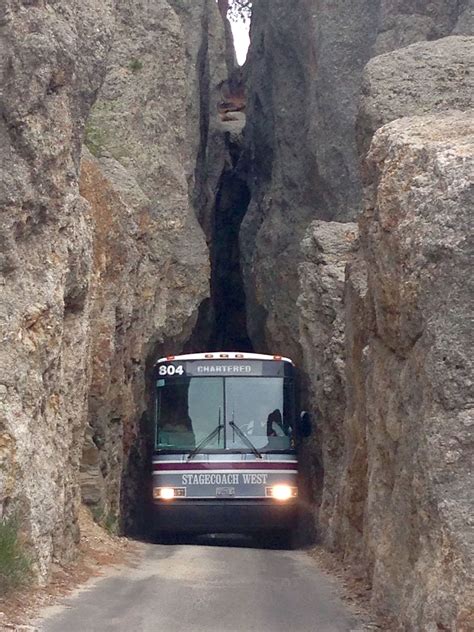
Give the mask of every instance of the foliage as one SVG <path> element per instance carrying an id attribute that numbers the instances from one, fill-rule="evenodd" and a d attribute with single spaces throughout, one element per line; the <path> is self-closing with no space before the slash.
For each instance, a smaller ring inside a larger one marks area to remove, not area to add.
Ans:
<path id="1" fill-rule="evenodd" d="M 118 516 L 114 512 L 110 511 L 103 522 L 103 526 L 107 532 L 113 535 L 117 535 L 119 532 L 119 523 Z"/>
<path id="2" fill-rule="evenodd" d="M 23 547 L 19 539 L 19 530 L 17 520 L 13 517 L 0 519 L 0 597 L 14 589 L 25 585 L 31 578 L 32 571 L 30 559 L 24 551 Z"/>
<path id="3" fill-rule="evenodd" d="M 106 134 L 92 123 L 90 119 L 86 122 L 85 131 L 85 145 L 89 150 L 96 158 L 101 156 L 106 143 Z"/>
<path id="4" fill-rule="evenodd" d="M 233 21 L 240 21 L 242 20 L 247 21 L 251 19 L 252 9 L 252 0 L 230 0 L 229 5 L 228 18 Z"/>
<path id="5" fill-rule="evenodd" d="M 110 535 L 117 535 L 119 532 L 119 521 L 118 517 L 112 510 L 105 512 L 104 508 L 99 506 L 92 506 L 91 509 L 92 516 L 95 522 L 107 531 Z"/>
<path id="6" fill-rule="evenodd" d="M 129 70 L 133 73 L 136 73 L 140 71 L 143 67 L 143 63 L 141 60 L 137 59 L 132 59 L 129 64 L 128 66 Z"/>

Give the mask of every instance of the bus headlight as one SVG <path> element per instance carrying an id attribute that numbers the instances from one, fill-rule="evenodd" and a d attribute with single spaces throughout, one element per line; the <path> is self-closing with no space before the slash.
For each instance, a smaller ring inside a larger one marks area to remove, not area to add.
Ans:
<path id="1" fill-rule="evenodd" d="M 268 495 L 279 501 L 287 501 L 297 496 L 297 488 L 284 484 L 278 484 L 268 488 Z"/>
<path id="2" fill-rule="evenodd" d="M 175 492 L 174 488 L 170 487 L 160 487 L 158 488 L 154 488 L 153 493 L 154 498 L 157 499 L 168 500 L 172 500 L 175 496 Z"/>
<path id="3" fill-rule="evenodd" d="M 153 499 L 158 500 L 171 500 L 175 498 L 182 498 L 186 496 L 186 488 L 182 487 L 153 487 Z"/>

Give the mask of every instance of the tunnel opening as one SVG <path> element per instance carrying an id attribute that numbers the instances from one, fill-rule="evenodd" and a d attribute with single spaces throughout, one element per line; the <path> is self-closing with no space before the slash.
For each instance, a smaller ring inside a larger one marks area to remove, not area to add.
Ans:
<path id="1" fill-rule="evenodd" d="M 243 278 L 241 273 L 239 239 L 240 227 L 250 202 L 250 193 L 246 181 L 239 140 L 240 136 L 225 132 L 227 159 L 218 184 L 214 203 L 210 210 L 210 217 L 202 218 L 203 227 L 207 226 L 207 237 L 211 265 L 210 284 L 210 296 L 201 304 L 194 327 L 192 319 L 185 328 L 189 331 L 178 339 L 172 339 L 151 344 L 146 363 L 146 389 L 147 411 L 140 419 L 139 426 L 125 457 L 121 490 L 121 530 L 127 534 L 147 539 L 151 537 L 150 526 L 153 522 L 150 512 L 151 478 L 151 462 L 154 449 L 153 376 L 153 368 L 157 359 L 164 356 L 211 351 L 233 351 L 252 352 L 254 348 L 247 331 L 246 301 Z"/>
<path id="2" fill-rule="evenodd" d="M 192 316 L 178 337 L 150 341 L 145 363 L 145 386 L 146 411 L 137 422 L 124 454 L 120 500 L 121 531 L 129 535 L 150 538 L 150 526 L 153 522 L 150 515 L 151 477 L 151 462 L 154 449 L 153 368 L 158 358 L 173 354 L 224 351 L 251 352 L 255 350 L 247 330 L 246 297 L 240 262 L 239 234 L 250 200 L 243 137 L 246 99 L 243 73 L 239 66 L 230 71 L 228 79 L 217 87 L 219 94 L 216 111 L 212 112 L 207 49 L 204 48 L 199 60 L 199 70 L 202 81 L 200 94 L 201 104 L 201 141 L 194 174 L 194 190 L 190 192 L 200 224 L 205 234 L 209 250 L 210 266 L 210 296 L 201 303 L 197 316 Z M 215 146 L 222 160 L 218 181 L 213 185 L 211 172 L 218 164 L 216 155 L 208 155 L 212 135 L 217 128 L 222 136 Z M 260 344 L 258 351 L 264 352 Z M 211 124 L 211 117 L 217 117 Z"/>

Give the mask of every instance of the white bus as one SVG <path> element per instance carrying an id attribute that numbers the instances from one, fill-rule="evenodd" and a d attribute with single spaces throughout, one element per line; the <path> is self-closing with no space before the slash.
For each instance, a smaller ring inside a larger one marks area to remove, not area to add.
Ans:
<path id="1" fill-rule="evenodd" d="M 297 434 L 310 434 L 308 413 L 297 416 L 295 398 L 295 370 L 292 360 L 283 357 L 248 353 L 217 352 L 174 356 L 159 359 L 154 369 L 155 444 L 152 467 L 154 525 L 158 533 L 265 533 L 270 531 L 285 536 L 296 524 L 298 501 L 298 471 L 296 453 Z"/>

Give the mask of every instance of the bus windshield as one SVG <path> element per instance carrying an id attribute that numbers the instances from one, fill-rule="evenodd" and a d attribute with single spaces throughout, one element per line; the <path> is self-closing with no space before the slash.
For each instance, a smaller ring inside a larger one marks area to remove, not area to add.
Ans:
<path id="1" fill-rule="evenodd" d="M 171 380 L 157 379 L 157 404 L 156 449 L 163 450 L 191 451 L 205 441 L 202 452 L 209 452 L 225 450 L 243 452 L 250 452 L 248 441 L 244 440 L 243 434 L 259 452 L 266 452 L 291 450 L 293 445 L 293 411 L 292 380 L 280 377 L 184 377 Z M 211 439 L 206 441 L 211 434 Z"/>

